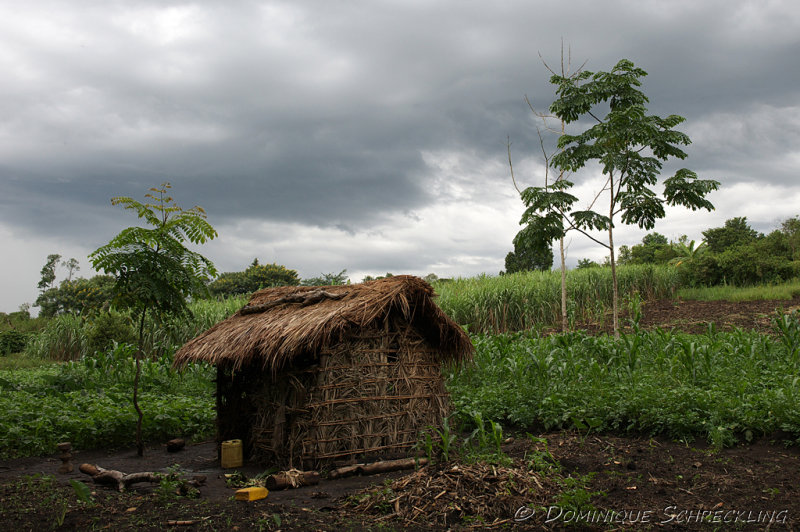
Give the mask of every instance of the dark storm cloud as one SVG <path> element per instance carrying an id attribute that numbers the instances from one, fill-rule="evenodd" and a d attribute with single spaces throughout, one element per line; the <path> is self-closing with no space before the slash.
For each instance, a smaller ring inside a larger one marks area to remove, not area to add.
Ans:
<path id="1" fill-rule="evenodd" d="M 0 8 L 0 66 L 5 74 L 0 90 L 0 224 L 27 239 L 56 238 L 91 249 L 134 220 L 109 205 L 110 196 L 127 195 L 141 199 L 147 188 L 169 180 L 182 206 L 203 205 L 214 222 L 242 231 L 225 237 L 247 247 L 253 221 L 330 230 L 297 234 L 299 238 L 343 238 L 346 244 L 325 256 L 326 269 L 397 270 L 448 262 L 441 254 L 463 250 L 462 264 L 501 263 L 508 234 L 489 235 L 481 243 L 454 222 L 451 236 L 440 231 L 445 218 L 429 219 L 437 209 L 457 219 L 479 211 L 489 218 L 506 214 L 510 185 L 505 161 L 507 136 L 526 179 L 537 179 L 540 155 L 534 119 L 523 98 L 526 94 L 538 110 L 545 111 L 555 95 L 538 53 L 558 70 L 561 41 L 572 51 L 572 69 L 607 70 L 623 57 L 649 72 L 643 83 L 653 113 L 685 115 L 683 129 L 694 139 L 685 165 L 726 185 L 744 183 L 796 187 L 800 125 L 800 69 L 795 68 L 800 47 L 800 10 L 791 2 L 711 1 L 509 2 L 326 2 L 200 2 L 177 4 L 141 1 L 118 3 L 40 2 Z M 356 239 L 373 229 L 393 241 L 395 226 L 410 228 L 400 249 L 359 247 Z M 306 257 L 301 249 L 291 256 L 300 262 Z M 513 212 L 511 236 L 519 215 Z"/>

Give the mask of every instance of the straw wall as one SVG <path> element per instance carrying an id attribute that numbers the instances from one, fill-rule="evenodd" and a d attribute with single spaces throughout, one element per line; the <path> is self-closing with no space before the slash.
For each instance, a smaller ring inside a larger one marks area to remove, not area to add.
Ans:
<path id="1" fill-rule="evenodd" d="M 272 465 L 309 468 L 349 460 L 367 460 L 406 454 L 417 441 L 420 433 L 429 427 L 440 427 L 442 418 L 448 414 L 448 402 L 436 353 L 419 334 L 402 319 L 392 323 L 385 321 L 382 326 L 361 330 L 348 339 L 322 351 L 314 365 L 283 372 L 273 379 L 267 374 L 252 396 L 253 416 L 250 437 L 253 460 Z"/>

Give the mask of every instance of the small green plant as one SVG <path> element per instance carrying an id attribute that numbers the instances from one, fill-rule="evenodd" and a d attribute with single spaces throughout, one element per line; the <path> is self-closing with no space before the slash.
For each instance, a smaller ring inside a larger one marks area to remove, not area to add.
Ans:
<path id="1" fill-rule="evenodd" d="M 507 464 L 511 463 L 511 459 L 502 451 L 503 435 L 502 426 L 498 423 L 491 420 L 484 421 L 482 414 L 479 412 L 473 412 L 471 422 L 475 425 L 475 429 L 465 440 L 464 445 L 467 450 L 466 460 L 474 462 L 485 461 L 490 463 Z M 486 429 L 487 423 L 489 427 L 488 432 Z"/>
<path id="2" fill-rule="evenodd" d="M 590 474 L 581 476 L 569 476 L 562 478 L 559 482 L 564 489 L 559 495 L 555 504 L 565 510 L 573 511 L 577 514 L 589 512 L 596 510 L 591 501 L 592 497 L 605 495 L 603 491 L 589 491 L 587 488 L 594 474 Z"/>
<path id="3" fill-rule="evenodd" d="M 526 463 L 529 470 L 541 472 L 557 472 L 561 470 L 561 465 L 553 456 L 549 450 L 548 439 L 534 436 L 528 433 L 527 435 L 533 445 L 542 446 L 541 450 L 537 449 L 532 451 L 526 451 L 525 456 Z"/>
<path id="4" fill-rule="evenodd" d="M 21 332 L 16 330 L 9 330 L 0 332 L 0 356 L 5 356 L 10 354 L 22 352 L 25 348 L 32 335 L 28 333 Z"/>
<path id="5" fill-rule="evenodd" d="M 445 462 L 450 460 L 450 454 L 457 437 L 457 435 L 451 431 L 448 418 L 444 418 L 442 422 L 442 429 L 436 429 L 436 431 L 439 436 L 441 443 L 441 452 L 442 458 Z"/>
<path id="6" fill-rule="evenodd" d="M 82 503 L 88 505 L 94 505 L 94 499 L 92 495 L 91 490 L 86 484 L 80 481 L 74 479 L 70 479 L 70 484 L 78 499 Z"/>
<path id="7" fill-rule="evenodd" d="M 179 489 L 181 485 L 180 470 L 181 470 L 180 465 L 176 464 L 175 465 L 168 467 L 166 473 L 160 475 L 160 481 L 158 487 L 154 490 L 161 502 L 166 501 L 176 498 L 179 494 Z"/>
<path id="8" fill-rule="evenodd" d="M 424 452 L 426 458 L 432 463 L 435 459 L 435 453 L 436 455 L 435 446 L 436 448 L 435 442 L 430 430 L 426 430 L 421 436 L 415 445 L 415 449 Z"/>
<path id="9" fill-rule="evenodd" d="M 393 508 L 391 502 L 395 497 L 395 493 L 391 487 L 393 480 L 388 478 L 384 480 L 382 489 L 375 494 L 381 499 L 374 507 L 382 514 L 388 514 L 393 512 Z"/>
<path id="10" fill-rule="evenodd" d="M 641 296 L 638 291 L 633 291 L 625 296 L 624 300 L 624 304 L 629 316 L 629 322 L 634 331 L 638 331 L 640 322 L 642 318 L 642 304 L 643 302 Z"/>
<path id="11" fill-rule="evenodd" d="M 796 310 L 791 313 L 782 313 L 773 320 L 773 325 L 776 332 L 779 336 L 780 341 L 786 350 L 788 360 L 791 365 L 796 367 L 800 359 L 800 314 Z"/>

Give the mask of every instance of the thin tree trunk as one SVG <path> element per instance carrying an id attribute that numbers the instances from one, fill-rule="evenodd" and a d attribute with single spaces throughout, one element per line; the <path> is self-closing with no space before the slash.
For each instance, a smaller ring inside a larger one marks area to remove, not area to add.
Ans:
<path id="1" fill-rule="evenodd" d="M 566 332 L 568 330 L 567 307 L 566 275 L 565 253 L 564 248 L 564 238 L 560 237 L 560 249 L 561 271 L 561 310 L 562 332 Z"/>
<path id="2" fill-rule="evenodd" d="M 613 329 L 615 338 L 619 338 L 618 307 L 618 285 L 614 250 L 613 229 L 614 199 L 613 174 L 609 181 L 610 194 L 611 198 L 610 202 L 609 221 L 610 219 L 609 230 L 609 253 L 612 276 L 612 303 Z"/>
<path id="3" fill-rule="evenodd" d="M 146 307 L 144 307 L 140 321 L 138 345 L 135 360 L 136 371 L 134 380 L 133 401 L 134 407 L 138 415 L 136 430 L 137 455 L 142 458 L 144 449 L 143 445 L 141 432 L 143 417 L 143 413 L 138 402 L 138 388 L 141 371 L 141 359 L 143 352 L 143 333 L 146 311 Z"/>

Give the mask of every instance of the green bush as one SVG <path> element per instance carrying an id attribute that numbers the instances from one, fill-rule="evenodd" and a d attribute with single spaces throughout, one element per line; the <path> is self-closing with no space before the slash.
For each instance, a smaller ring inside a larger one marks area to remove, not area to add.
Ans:
<path id="1" fill-rule="evenodd" d="M 712 286 L 720 284 L 728 284 L 738 286 L 777 283 L 790 280 L 798 275 L 797 262 L 790 261 L 785 255 L 775 254 L 776 246 L 766 237 L 751 244 L 738 246 L 719 253 L 707 253 L 696 259 L 683 265 L 679 268 L 686 286 Z"/>
<path id="2" fill-rule="evenodd" d="M 93 353 L 107 350 L 112 347 L 114 343 L 125 343 L 136 344 L 136 335 L 129 316 L 111 311 L 113 312 L 104 312 L 97 315 L 86 328 L 87 349 L 88 353 Z"/>
<path id="3" fill-rule="evenodd" d="M 31 336 L 30 334 L 14 330 L 0 332 L 0 355 L 9 355 L 7 354 L 22 352 L 25 348 Z"/>

